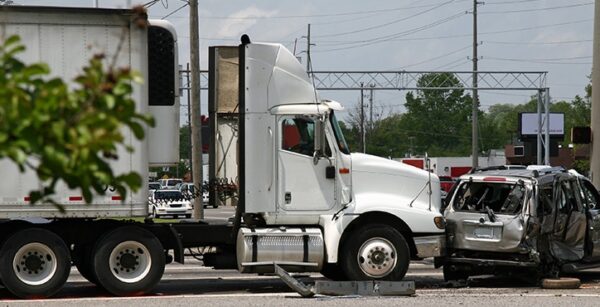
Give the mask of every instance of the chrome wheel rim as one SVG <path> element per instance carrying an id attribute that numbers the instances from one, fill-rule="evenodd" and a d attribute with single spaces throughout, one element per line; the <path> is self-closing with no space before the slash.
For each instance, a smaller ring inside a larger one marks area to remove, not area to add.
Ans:
<path id="1" fill-rule="evenodd" d="M 33 243 L 29 243 L 21 247 L 15 254 L 13 261 L 13 269 L 17 278 L 25 284 L 34 286 L 41 285 L 49 281 L 55 276 L 57 269 L 57 262 L 55 253 L 50 247 L 41 243 L 35 242 Z"/>
<path id="2" fill-rule="evenodd" d="M 109 257 L 109 262 L 110 270 L 115 278 L 125 283 L 133 283 L 138 282 L 143 279 L 148 275 L 152 264 L 152 260 L 149 251 L 146 246 L 136 241 L 126 241 L 117 245 L 112 251 Z"/>
<path id="3" fill-rule="evenodd" d="M 359 267 L 364 274 L 370 277 L 377 278 L 381 278 L 386 276 L 392 272 L 396 266 L 397 260 L 397 252 L 395 246 L 387 239 L 379 237 L 375 237 L 367 240 L 362 244 L 358 251 L 357 260 Z"/>

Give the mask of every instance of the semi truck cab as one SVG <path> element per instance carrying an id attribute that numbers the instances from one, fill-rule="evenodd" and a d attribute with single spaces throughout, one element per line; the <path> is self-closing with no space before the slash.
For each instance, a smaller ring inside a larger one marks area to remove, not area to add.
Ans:
<path id="1" fill-rule="evenodd" d="M 239 198 L 238 209 L 244 217 L 244 223 L 239 229 L 236 248 L 238 269 L 243 272 L 272 272 L 274 262 L 292 271 L 320 271 L 330 276 L 336 275 L 355 280 L 372 279 L 400 280 L 405 274 L 410 260 L 441 255 L 445 247 L 444 220 L 440 212 L 441 202 L 439 179 L 436 175 L 395 161 L 364 154 L 351 154 L 335 114 L 343 109 L 339 102 L 321 99 L 307 73 L 290 51 L 278 44 L 251 43 L 247 40 L 238 47 L 210 47 L 209 105 L 216 146 L 213 156 L 217 157 L 211 164 L 211 177 L 218 177 L 223 168 L 240 170 L 235 174 L 229 174 L 239 181 Z M 219 151 L 219 142 L 229 144 L 232 139 L 239 145 L 229 152 Z M 237 165 L 223 166 L 229 163 L 220 158 L 231 154 L 236 149 Z M 231 98 L 236 96 L 237 100 L 232 104 Z"/>

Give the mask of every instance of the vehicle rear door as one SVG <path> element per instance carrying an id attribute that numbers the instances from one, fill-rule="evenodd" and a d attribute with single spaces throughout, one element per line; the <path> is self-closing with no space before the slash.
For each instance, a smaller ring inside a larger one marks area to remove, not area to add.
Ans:
<path id="1" fill-rule="evenodd" d="M 518 251 L 525 231 L 524 222 L 527 217 L 523 215 L 524 208 L 527 208 L 530 200 L 531 190 L 529 186 L 522 181 L 516 182 L 501 181 L 502 178 L 496 178 L 496 181 L 482 181 L 464 180 L 458 184 L 450 202 L 444 213 L 448 224 L 447 230 L 452 248 L 457 249 L 502 252 L 511 252 Z"/>

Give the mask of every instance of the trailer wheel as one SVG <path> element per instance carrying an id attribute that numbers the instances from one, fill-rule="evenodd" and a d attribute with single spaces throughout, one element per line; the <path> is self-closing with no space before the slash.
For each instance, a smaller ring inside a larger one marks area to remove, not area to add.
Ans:
<path id="1" fill-rule="evenodd" d="M 120 296 L 143 294 L 152 289 L 161 279 L 165 266 L 165 252 L 160 242 L 153 234 L 146 230 L 135 226 L 127 226 L 113 230 L 100 239 L 95 246 L 92 259 L 95 276 L 102 287 L 112 294 Z"/>
<path id="2" fill-rule="evenodd" d="M 81 276 L 88 280 L 88 281 L 97 285 L 98 283 L 97 279 L 94 275 L 94 271 L 92 266 L 91 245 L 76 244 L 72 253 L 73 264 L 75 265 L 79 272 Z"/>
<path id="3" fill-rule="evenodd" d="M 5 287 L 14 295 L 22 298 L 43 297 L 49 297 L 59 291 L 66 282 L 70 272 L 71 263 L 68 247 L 59 236 L 47 230 L 38 228 L 30 228 L 16 232 L 5 241 L 0 252 L 0 275 Z"/>
<path id="4" fill-rule="evenodd" d="M 409 248 L 403 236 L 395 229 L 389 226 L 383 225 L 374 225 L 370 224 L 353 233 L 352 238 L 345 243 L 343 249 L 346 251 L 342 258 L 342 268 L 349 280 L 369 280 L 373 279 L 386 280 L 401 280 L 407 272 L 410 258 Z"/>

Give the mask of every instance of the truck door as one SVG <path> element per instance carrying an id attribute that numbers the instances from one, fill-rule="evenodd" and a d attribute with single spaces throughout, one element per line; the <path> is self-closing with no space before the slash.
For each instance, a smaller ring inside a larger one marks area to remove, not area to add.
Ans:
<path id="1" fill-rule="evenodd" d="M 334 205 L 335 199 L 335 179 L 328 179 L 326 175 L 326 169 L 335 164 L 329 144 L 325 144 L 324 158 L 312 158 L 315 151 L 315 134 L 317 118 L 306 116 L 281 116 L 279 122 L 279 132 L 280 140 L 277 151 L 278 167 L 278 206 L 284 210 L 291 211 L 323 211 L 331 209 Z"/>
<path id="2" fill-rule="evenodd" d="M 600 195 L 591 182 L 584 180 L 580 180 L 582 189 L 582 196 L 585 199 L 589 217 L 588 234 L 588 242 L 590 242 L 591 257 L 596 259 L 600 259 Z"/>
<path id="3" fill-rule="evenodd" d="M 550 244 L 554 257 L 563 261 L 574 261 L 582 259 L 584 255 L 585 239 L 587 224 L 586 216 L 581 198 L 581 193 L 575 179 L 569 176 L 561 176 L 555 186 L 555 195 L 556 215 L 553 234 Z"/>

